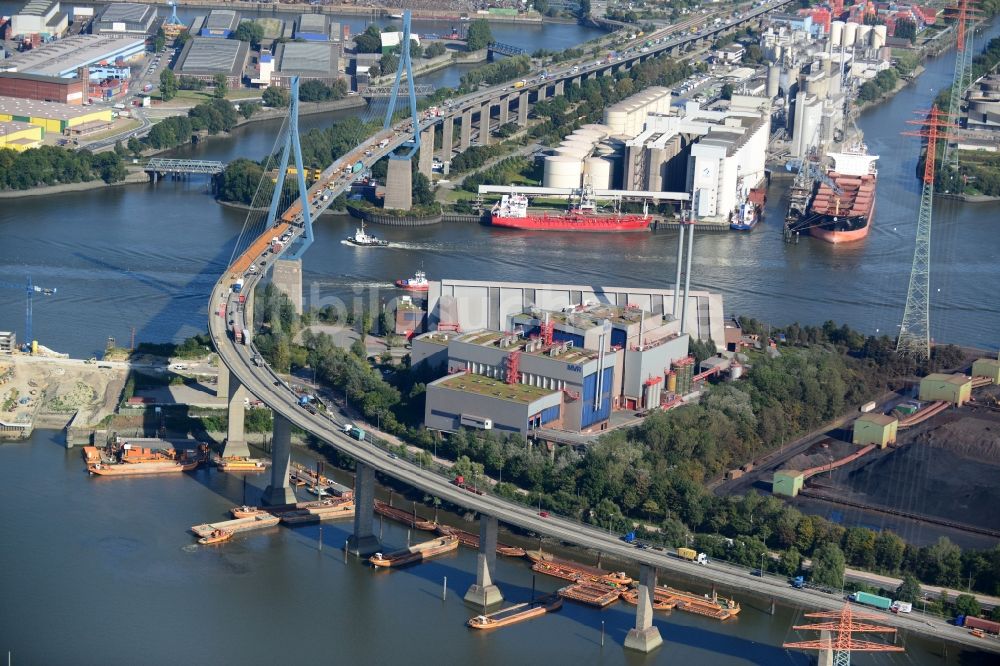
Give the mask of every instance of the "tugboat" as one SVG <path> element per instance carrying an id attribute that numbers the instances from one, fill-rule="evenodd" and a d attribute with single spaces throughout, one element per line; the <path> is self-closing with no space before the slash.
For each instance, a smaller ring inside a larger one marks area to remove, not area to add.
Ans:
<path id="1" fill-rule="evenodd" d="M 199 544 L 204 545 L 210 545 L 220 543 L 229 539 L 233 536 L 233 532 L 220 529 L 215 529 L 207 536 L 199 539 Z"/>
<path id="2" fill-rule="evenodd" d="M 418 270 L 413 277 L 395 280 L 395 284 L 398 288 L 410 291 L 417 291 L 421 292 L 429 290 L 429 283 L 423 270 Z"/>
<path id="3" fill-rule="evenodd" d="M 389 241 L 380 239 L 373 235 L 368 235 L 365 231 L 363 220 L 361 226 L 356 230 L 353 236 L 346 237 L 346 241 L 354 245 L 364 247 L 385 247 L 389 245 Z"/>

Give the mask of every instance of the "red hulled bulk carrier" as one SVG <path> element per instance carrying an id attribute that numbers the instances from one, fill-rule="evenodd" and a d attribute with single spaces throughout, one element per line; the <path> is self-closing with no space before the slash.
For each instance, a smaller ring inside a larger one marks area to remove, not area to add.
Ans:
<path id="1" fill-rule="evenodd" d="M 877 171 L 875 165 L 878 155 L 868 155 L 866 147 L 862 144 L 850 152 L 828 154 L 834 163 L 826 174 L 827 178 L 819 181 L 809 209 L 809 235 L 830 243 L 841 243 L 859 240 L 868 235 L 874 210 Z"/>
<path id="2" fill-rule="evenodd" d="M 491 210 L 491 226 L 528 230 L 549 231 L 615 232 L 647 231 L 652 223 L 652 216 L 648 214 L 610 213 L 597 212 L 591 198 L 584 193 L 579 204 L 571 207 L 564 213 L 538 213 L 528 211 L 528 199 L 524 194 L 504 194 L 501 199 Z"/>

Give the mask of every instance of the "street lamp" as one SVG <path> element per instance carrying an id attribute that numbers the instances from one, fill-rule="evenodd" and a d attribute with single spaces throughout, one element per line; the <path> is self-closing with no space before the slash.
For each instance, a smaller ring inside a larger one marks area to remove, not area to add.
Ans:
<path id="1" fill-rule="evenodd" d="M 761 554 L 761 564 L 760 568 L 761 576 L 762 578 L 764 575 L 764 562 L 765 554 L 763 551 Z"/>

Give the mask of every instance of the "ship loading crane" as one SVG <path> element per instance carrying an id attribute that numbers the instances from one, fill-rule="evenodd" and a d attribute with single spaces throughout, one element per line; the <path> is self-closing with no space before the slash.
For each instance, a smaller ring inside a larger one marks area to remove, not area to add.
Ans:
<path id="1" fill-rule="evenodd" d="M 45 296 L 52 296 L 57 292 L 57 288 L 45 288 L 34 285 L 30 276 L 26 278 L 26 284 L 19 284 L 0 282 L 0 287 L 13 289 L 24 290 L 26 294 L 26 311 L 25 334 L 25 340 L 21 348 L 23 352 L 31 352 L 33 348 L 33 297 L 36 292 Z"/>

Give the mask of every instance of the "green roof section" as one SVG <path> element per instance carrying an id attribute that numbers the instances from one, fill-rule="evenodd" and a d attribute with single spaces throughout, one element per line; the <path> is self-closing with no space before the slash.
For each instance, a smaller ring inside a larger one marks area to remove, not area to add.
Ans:
<path id="1" fill-rule="evenodd" d="M 508 384 L 502 381 L 481 375 L 461 373 L 449 376 L 435 382 L 438 387 L 469 393 L 473 393 L 499 399 L 522 403 L 529 403 L 557 392 L 551 389 L 546 389 L 525 384 Z"/>

